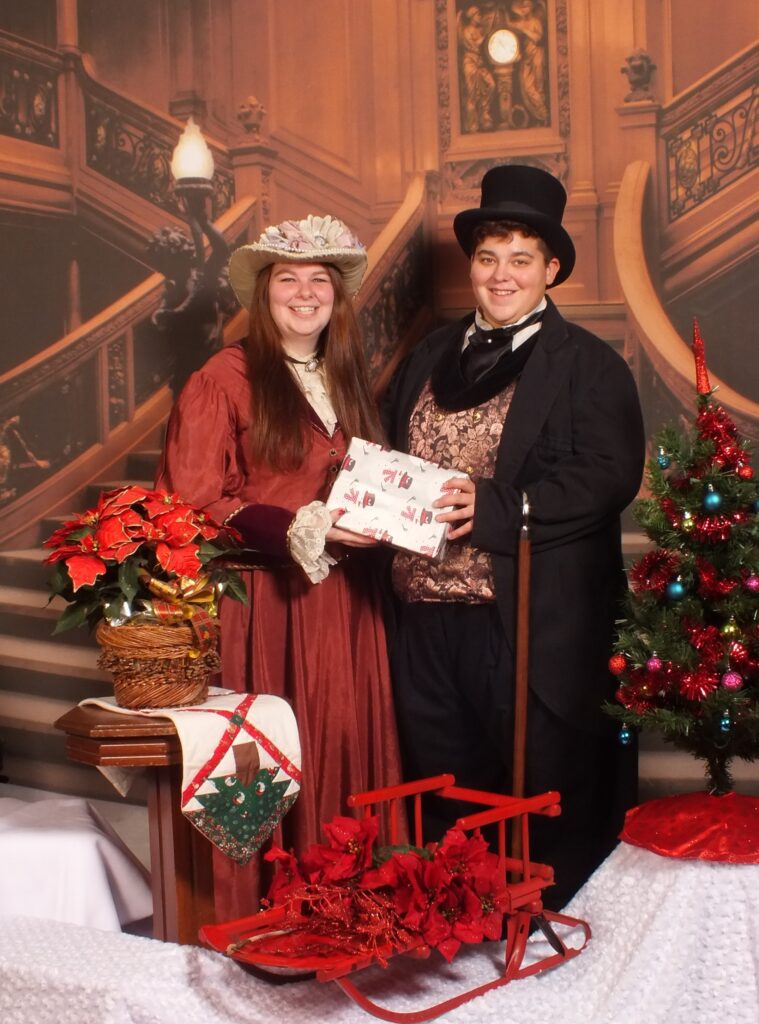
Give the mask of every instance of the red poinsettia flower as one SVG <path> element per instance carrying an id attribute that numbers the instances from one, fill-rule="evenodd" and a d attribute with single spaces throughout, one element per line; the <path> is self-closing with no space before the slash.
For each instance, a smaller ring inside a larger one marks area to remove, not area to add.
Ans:
<path id="1" fill-rule="evenodd" d="M 149 495 L 159 492 L 151 492 L 137 486 L 129 486 L 124 488 L 116 489 L 101 493 L 98 504 L 98 510 L 101 514 L 106 513 L 111 515 L 116 514 L 118 510 L 127 508 L 137 503 L 142 503 Z"/>
<path id="2" fill-rule="evenodd" d="M 95 548 L 103 559 L 113 559 L 117 564 L 121 564 L 127 557 L 135 553 L 144 541 L 140 528 L 142 522 L 141 518 L 131 510 L 127 510 L 119 516 L 109 516 L 102 519 L 98 525 L 94 535 Z"/>
<path id="3" fill-rule="evenodd" d="M 76 554 L 66 559 L 65 564 L 75 592 L 83 586 L 93 586 L 98 578 L 106 572 L 107 567 L 105 561 L 94 555 Z"/>
<path id="4" fill-rule="evenodd" d="M 182 547 L 188 545 L 197 538 L 199 531 L 197 525 L 176 511 L 172 511 L 164 515 L 155 518 L 153 522 L 154 527 L 160 534 L 163 541 L 173 547 Z"/>
<path id="5" fill-rule="evenodd" d="M 264 859 L 276 864 L 275 874 L 267 895 L 267 900 L 275 906 L 285 903 L 300 889 L 306 884 L 306 879 L 302 873 L 297 859 L 292 851 L 288 852 L 273 844 L 269 851 L 264 854 Z"/>
<path id="6" fill-rule="evenodd" d="M 474 871 L 483 862 L 489 848 L 478 829 L 470 836 L 458 829 L 450 829 L 446 833 L 442 842 L 435 852 L 434 859 L 439 862 L 452 874 L 468 873 Z"/>
<path id="7" fill-rule="evenodd" d="M 378 817 L 372 816 L 359 819 L 337 816 L 330 822 L 322 827 L 329 844 L 312 846 L 304 860 L 308 865 L 311 876 L 317 874 L 323 883 L 335 882 L 352 878 L 366 869 L 372 863 L 372 848 L 379 830 Z"/>
<path id="8" fill-rule="evenodd" d="M 432 864 L 414 852 L 396 853 L 378 868 L 364 873 L 361 879 L 361 885 L 366 888 L 375 889 L 389 888 L 392 892 L 395 911 L 403 925 L 414 930 L 420 929 L 431 898 L 434 898 L 433 888 L 448 881 L 450 877 L 425 877 L 425 868 Z"/>
<path id="9" fill-rule="evenodd" d="M 194 544 L 174 548 L 163 542 L 158 542 L 155 548 L 156 559 L 163 569 L 180 577 L 196 578 L 201 570 L 201 563 L 198 557 L 198 546 Z"/>

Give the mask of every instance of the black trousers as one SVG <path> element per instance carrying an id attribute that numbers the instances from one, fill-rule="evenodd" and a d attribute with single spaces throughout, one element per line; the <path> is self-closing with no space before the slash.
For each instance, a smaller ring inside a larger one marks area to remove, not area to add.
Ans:
<path id="1" fill-rule="evenodd" d="M 503 793 L 510 792 L 513 743 L 513 655 L 507 645 L 495 606 L 421 602 L 402 604 L 391 650 L 395 697 L 406 780 L 452 772 L 458 785 Z M 530 817 L 531 859 L 554 866 L 556 885 L 545 891 L 545 906 L 557 910 L 564 906 L 616 844 L 626 808 L 636 801 L 637 751 L 619 746 L 611 727 L 607 737 L 575 730 L 555 716 L 531 691 L 528 706 L 526 795 L 557 789 L 561 794 L 562 815 L 558 818 Z M 427 802 L 424 818 L 425 840 L 439 839 L 457 817 L 475 808 L 441 800 Z"/>

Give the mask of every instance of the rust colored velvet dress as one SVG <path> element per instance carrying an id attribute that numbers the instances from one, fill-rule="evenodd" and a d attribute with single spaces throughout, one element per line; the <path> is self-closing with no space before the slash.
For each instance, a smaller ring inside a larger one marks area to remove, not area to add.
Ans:
<path id="1" fill-rule="evenodd" d="M 281 843 L 298 851 L 321 838 L 320 823 L 346 812 L 345 799 L 352 792 L 400 782 L 400 767 L 383 624 L 373 583 L 372 552 L 360 552 L 343 559 L 320 584 L 312 584 L 294 562 L 282 568 L 244 573 L 249 595 L 248 607 L 228 599 L 221 602 L 222 685 L 237 690 L 280 695 L 291 702 L 298 722 L 302 749 L 303 785 L 295 805 L 283 821 Z M 156 486 L 177 493 L 221 522 L 248 502 L 262 506 L 257 548 L 277 557 L 286 553 L 285 529 L 296 510 L 314 499 L 325 500 L 347 445 L 338 426 L 331 438 L 314 414 L 311 421 L 312 447 L 301 469 L 286 474 L 251 465 L 247 440 L 251 400 L 243 348 L 235 344 L 219 352 L 189 379 L 172 412 Z M 214 869 L 217 919 L 224 920 L 256 911 L 257 863 L 241 868 L 214 850 Z"/>

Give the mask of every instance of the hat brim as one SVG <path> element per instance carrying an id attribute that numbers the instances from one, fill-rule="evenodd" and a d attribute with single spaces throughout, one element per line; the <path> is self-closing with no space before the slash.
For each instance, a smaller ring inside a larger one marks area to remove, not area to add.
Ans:
<path id="1" fill-rule="evenodd" d="M 459 243 L 467 256 L 472 257 L 472 236 L 475 228 L 481 223 L 487 221 L 509 221 L 522 223 L 534 229 L 555 255 L 560 265 L 554 281 L 547 287 L 554 287 L 565 281 L 570 275 L 574 267 L 576 255 L 574 245 L 569 235 L 563 227 L 554 220 L 524 204 L 516 203 L 509 204 L 505 203 L 496 207 L 481 207 L 463 211 L 456 215 L 453 224 L 454 232 Z"/>
<path id="2" fill-rule="evenodd" d="M 230 283 L 244 309 L 250 309 L 257 277 L 264 268 L 272 264 L 282 262 L 330 264 L 341 273 L 347 293 L 352 296 L 358 291 L 367 268 L 368 258 L 365 252 L 358 252 L 354 249 L 326 247 L 318 250 L 318 255 L 312 250 L 303 252 L 267 246 L 260 243 L 253 243 L 239 248 L 232 253 L 229 262 L 229 277 Z"/>

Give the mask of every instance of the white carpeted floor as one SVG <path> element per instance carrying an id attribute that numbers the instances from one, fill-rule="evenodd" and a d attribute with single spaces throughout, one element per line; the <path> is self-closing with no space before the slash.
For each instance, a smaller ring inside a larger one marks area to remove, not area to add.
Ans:
<path id="1" fill-rule="evenodd" d="M 580 957 L 544 975 L 513 983 L 473 1001 L 444 1016 L 449 1024 L 539 1024 L 542 1020 L 564 1024 L 756 1024 L 759 1019 L 759 868 L 669 860 L 623 844 L 602 866 L 567 909 L 590 922 L 595 936 Z M 312 981 L 275 985 L 253 978 L 233 962 L 209 951 L 65 925 L 19 918 L 0 920 L 0 1020 L 5 1024 L 315 1024 L 345 1024 L 371 1020 L 334 985 Z M 376 968 L 364 975 L 362 985 L 373 997 L 397 1010 L 415 1010 L 485 981 L 497 974 L 498 944 L 465 949 L 449 968 L 439 957 L 425 963 L 397 958 L 386 973 Z"/>

